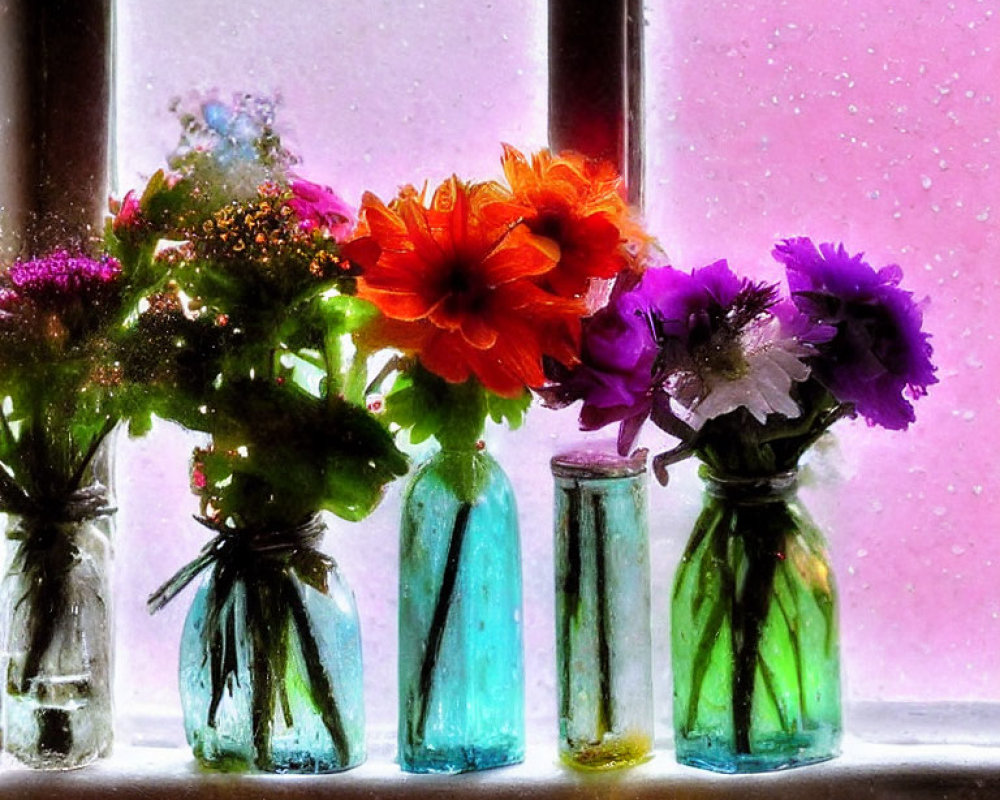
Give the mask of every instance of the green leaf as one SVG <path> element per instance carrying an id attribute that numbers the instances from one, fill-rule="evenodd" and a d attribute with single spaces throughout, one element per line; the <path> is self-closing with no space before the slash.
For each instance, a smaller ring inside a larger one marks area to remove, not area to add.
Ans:
<path id="1" fill-rule="evenodd" d="M 330 296 L 321 296 L 315 300 L 314 304 L 321 315 L 326 325 L 326 329 L 329 333 L 340 334 L 353 333 L 360 330 L 379 315 L 377 308 L 369 302 L 353 296 L 341 294 L 334 294 Z"/>
<path id="2" fill-rule="evenodd" d="M 493 422 L 500 424 L 506 422 L 510 429 L 514 430 L 520 427 L 523 423 L 524 416 L 531 404 L 533 399 L 529 390 L 525 389 L 523 393 L 513 398 L 505 398 L 488 391 L 486 396 L 488 413 Z"/>

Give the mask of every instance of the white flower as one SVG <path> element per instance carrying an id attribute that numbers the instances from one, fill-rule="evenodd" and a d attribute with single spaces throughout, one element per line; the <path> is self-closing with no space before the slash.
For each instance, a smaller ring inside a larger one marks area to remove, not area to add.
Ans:
<path id="1" fill-rule="evenodd" d="M 707 421 L 744 407 L 763 425 L 769 413 L 777 413 L 789 418 L 797 418 L 802 412 L 790 394 L 793 383 L 805 381 L 811 370 L 801 359 L 813 354 L 812 347 L 793 338 L 783 338 L 781 322 L 771 314 L 765 312 L 740 329 L 735 336 L 722 338 L 717 336 L 698 349 L 689 364 L 668 373 L 663 385 L 676 416 L 696 430 L 700 429 Z"/>

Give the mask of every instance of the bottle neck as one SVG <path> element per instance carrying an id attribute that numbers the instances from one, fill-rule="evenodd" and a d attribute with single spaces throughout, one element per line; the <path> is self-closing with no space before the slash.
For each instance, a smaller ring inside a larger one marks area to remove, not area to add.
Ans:
<path id="1" fill-rule="evenodd" d="M 707 495 L 720 501 L 740 505 L 758 505 L 785 501 L 794 496 L 798 485 L 798 469 L 779 472 L 768 476 L 741 477 L 717 475 L 707 467 L 703 465 L 699 472 L 704 482 Z"/>

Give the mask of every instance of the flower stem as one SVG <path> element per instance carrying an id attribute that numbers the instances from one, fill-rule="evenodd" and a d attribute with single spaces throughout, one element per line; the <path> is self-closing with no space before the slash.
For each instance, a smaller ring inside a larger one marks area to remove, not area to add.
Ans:
<path id="1" fill-rule="evenodd" d="M 420 672 L 418 688 L 419 694 L 418 700 L 419 706 L 415 730 L 415 742 L 420 745 L 424 740 L 431 689 L 456 582 L 463 544 L 473 503 L 467 502 L 461 503 L 456 513 L 440 588 L 429 631 Z"/>
<path id="2" fill-rule="evenodd" d="M 593 495 L 592 502 L 595 531 L 595 574 L 599 673 L 600 703 L 598 718 L 598 734 L 602 736 L 608 731 L 613 729 L 614 713 L 611 683 L 611 665 L 606 584 L 606 514 L 602 499 L 597 495 Z"/>
<path id="3" fill-rule="evenodd" d="M 300 592 L 290 579 L 285 584 L 285 596 L 299 640 L 308 677 L 312 698 L 320 712 L 322 720 L 330 735 L 338 757 L 338 766 L 345 767 L 349 764 L 350 755 L 347 735 L 336 699 L 335 689 L 328 673 L 324 668 L 319 646 L 315 637 L 309 615 Z"/>
<path id="4" fill-rule="evenodd" d="M 561 674 L 563 690 L 561 701 L 561 718 L 567 720 L 571 717 L 572 697 L 570 687 L 572 668 L 572 630 L 579 612 L 581 563 L 580 558 L 580 489 L 578 482 L 574 482 L 573 489 L 563 489 L 566 496 L 567 570 L 562 589 L 565 600 L 565 608 L 561 618 L 560 634 L 563 654 Z"/>
<path id="5" fill-rule="evenodd" d="M 254 766 L 263 771 L 269 771 L 273 765 L 272 742 L 273 717 L 277 698 L 276 682 L 283 680 L 284 672 L 272 675 L 272 636 L 284 633 L 272 630 L 268 613 L 275 598 L 265 585 L 254 586 L 248 582 L 244 584 L 247 630 L 252 642 L 250 651 L 253 655 L 248 666 L 250 671 L 251 717 L 251 735 L 254 752 Z"/>
<path id="6" fill-rule="evenodd" d="M 737 754 L 748 754 L 752 753 L 750 740 L 755 682 L 762 634 L 772 598 L 777 559 L 772 534 L 766 515 L 774 509 L 739 509 L 747 512 L 747 522 L 736 525 L 736 529 L 744 532 L 743 539 L 747 564 L 742 586 L 736 586 L 732 595 L 731 636 L 734 661 L 732 685 L 734 737 Z"/>
<path id="7" fill-rule="evenodd" d="M 20 546 L 25 570 L 28 576 L 26 591 L 17 604 L 27 604 L 30 632 L 20 679 L 14 682 L 19 693 L 26 695 L 32 693 L 32 684 L 40 677 L 42 660 L 52 644 L 55 633 L 64 622 L 67 606 L 66 579 L 75 555 L 75 544 L 54 525 L 42 523 L 31 527 Z"/>

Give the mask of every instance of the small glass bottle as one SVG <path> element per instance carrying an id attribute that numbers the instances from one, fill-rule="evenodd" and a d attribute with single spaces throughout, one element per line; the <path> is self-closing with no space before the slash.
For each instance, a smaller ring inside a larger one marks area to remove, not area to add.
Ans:
<path id="1" fill-rule="evenodd" d="M 556 455 L 550 462 L 555 482 L 555 533 L 556 615 L 560 758 L 570 766 L 587 769 L 607 769 L 632 765 L 650 758 L 653 746 L 653 722 L 650 609 L 650 576 L 646 500 L 645 453 L 625 458 L 604 450 L 577 449 Z"/>

